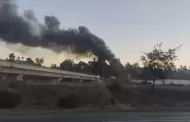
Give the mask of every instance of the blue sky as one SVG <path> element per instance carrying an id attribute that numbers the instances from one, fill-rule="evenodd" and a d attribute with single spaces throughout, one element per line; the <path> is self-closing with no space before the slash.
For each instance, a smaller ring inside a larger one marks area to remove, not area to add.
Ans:
<path id="1" fill-rule="evenodd" d="M 62 24 L 61 26 L 64 28 L 74 28 L 83 25 L 87 27 L 94 33 L 105 40 L 105 41 L 110 48 L 122 62 L 135 62 L 140 59 L 141 51 L 150 51 L 154 45 L 158 43 L 163 42 L 165 48 L 174 47 L 183 44 L 182 48 L 178 54 L 180 60 L 175 64 L 185 64 L 190 66 L 190 47 L 189 49 L 190 43 L 190 0 L 17 0 L 17 3 L 21 11 L 28 9 L 32 9 L 40 22 L 43 22 L 43 15 L 54 15 L 58 17 Z"/>

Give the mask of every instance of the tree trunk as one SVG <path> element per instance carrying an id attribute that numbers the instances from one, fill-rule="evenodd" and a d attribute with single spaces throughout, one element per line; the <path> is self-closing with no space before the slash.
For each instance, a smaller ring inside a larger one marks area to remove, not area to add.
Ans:
<path id="1" fill-rule="evenodd" d="M 156 78 L 155 73 L 155 69 L 153 72 L 153 81 L 152 88 L 152 92 L 155 92 L 155 82 Z"/>
<path id="2" fill-rule="evenodd" d="M 162 84 L 165 84 L 165 80 L 163 78 L 162 80 Z"/>

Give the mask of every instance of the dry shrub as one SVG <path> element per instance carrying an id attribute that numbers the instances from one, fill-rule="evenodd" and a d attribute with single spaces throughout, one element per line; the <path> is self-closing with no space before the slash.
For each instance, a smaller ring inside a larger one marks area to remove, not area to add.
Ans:
<path id="1" fill-rule="evenodd" d="M 0 108 L 14 108 L 18 107 L 19 104 L 21 104 L 21 97 L 19 95 L 8 92 L 0 92 Z"/>
<path id="2" fill-rule="evenodd" d="M 61 99 L 58 101 L 58 107 L 63 108 L 75 108 L 79 107 L 80 103 L 78 97 L 79 96 L 73 95 L 69 95 L 66 97 L 59 98 Z"/>
<path id="3" fill-rule="evenodd" d="M 120 83 L 115 81 L 116 82 L 114 82 L 109 85 L 108 84 L 108 89 L 112 91 L 121 91 L 122 89 L 121 84 Z"/>

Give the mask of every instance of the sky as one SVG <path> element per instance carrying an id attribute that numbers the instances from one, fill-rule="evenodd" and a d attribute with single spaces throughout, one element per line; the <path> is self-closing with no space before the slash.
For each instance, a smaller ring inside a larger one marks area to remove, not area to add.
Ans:
<path id="1" fill-rule="evenodd" d="M 163 42 L 163 49 L 173 48 L 182 44 L 180 51 L 176 54 L 179 56 L 179 60 L 175 62 L 178 67 L 180 64 L 190 66 L 190 47 L 189 49 L 190 43 L 190 0 L 17 0 L 17 4 L 21 12 L 29 9 L 33 10 L 36 16 L 40 22 L 44 21 L 43 17 L 46 15 L 53 15 L 59 18 L 60 22 L 62 23 L 61 28 L 76 28 L 82 25 L 88 27 L 91 32 L 104 39 L 109 48 L 115 53 L 116 57 L 120 59 L 123 64 L 129 62 L 133 63 L 139 61 L 141 55 L 142 55 L 141 51 L 146 52 L 152 50 L 154 45 Z M 35 49 L 37 51 L 27 48 L 23 52 L 28 51 L 30 52 L 26 54 L 32 56 L 44 56 L 47 60 L 48 64 L 51 62 L 60 62 L 66 55 L 56 56 L 53 52 L 43 49 Z M 9 52 L 14 51 L 13 46 L 11 47 L 4 44 L 5 52 Z"/>

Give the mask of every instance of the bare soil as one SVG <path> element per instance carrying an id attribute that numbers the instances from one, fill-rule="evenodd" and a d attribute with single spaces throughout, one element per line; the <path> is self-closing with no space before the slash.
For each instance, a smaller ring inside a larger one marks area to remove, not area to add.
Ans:
<path id="1" fill-rule="evenodd" d="M 126 104 L 130 105 L 131 107 L 140 108 L 190 108 L 190 86 L 174 85 L 160 85 L 155 87 L 155 92 L 152 92 L 152 85 L 148 85 L 137 84 L 133 85 L 126 85 L 123 90 L 119 91 L 116 91 L 112 92 L 115 97 Z"/>

